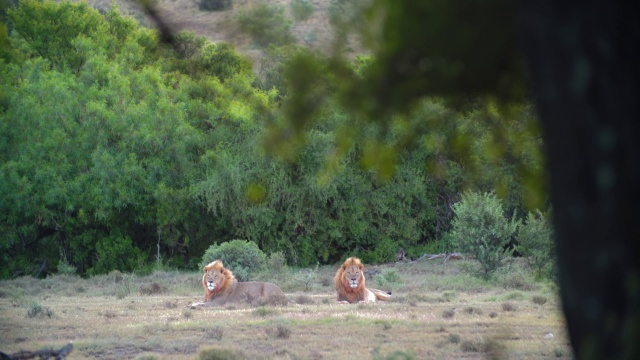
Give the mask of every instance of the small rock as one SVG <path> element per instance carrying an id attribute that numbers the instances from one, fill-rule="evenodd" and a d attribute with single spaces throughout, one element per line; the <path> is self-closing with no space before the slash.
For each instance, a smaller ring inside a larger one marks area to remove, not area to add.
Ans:
<path id="1" fill-rule="evenodd" d="M 544 335 L 543 338 L 547 340 L 553 339 L 554 337 L 552 333 L 548 333 Z"/>

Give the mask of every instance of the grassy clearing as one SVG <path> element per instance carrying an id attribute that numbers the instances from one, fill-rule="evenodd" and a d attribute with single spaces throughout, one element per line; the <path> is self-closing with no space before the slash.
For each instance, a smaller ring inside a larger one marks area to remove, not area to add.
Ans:
<path id="1" fill-rule="evenodd" d="M 401 263 L 369 267 L 381 271 L 392 271 L 400 277 L 391 277 L 394 296 L 391 302 L 349 305 L 336 303 L 332 287 L 333 267 L 318 267 L 314 283 L 307 283 L 294 276 L 298 271 L 294 269 L 271 278 L 262 273 L 261 280 L 271 280 L 284 288 L 289 301 L 288 305 L 252 307 L 241 305 L 213 308 L 190 309 L 188 305 L 203 298 L 199 273 L 163 271 L 142 277 L 117 272 L 87 279 L 65 275 L 39 280 L 26 277 L 0 283 L 0 350 L 6 352 L 59 347 L 73 340 L 75 348 L 69 359 L 121 359 L 125 358 L 148 359 L 255 359 L 437 358 L 442 359 L 500 357 L 505 358 L 571 358 L 571 353 L 554 285 L 532 283 L 520 288 L 504 287 L 509 281 L 483 282 L 460 271 L 461 262 L 437 263 L 436 262 Z M 553 333 L 553 339 L 544 339 L 546 333 Z M 369 286 L 378 286 L 374 280 Z"/>

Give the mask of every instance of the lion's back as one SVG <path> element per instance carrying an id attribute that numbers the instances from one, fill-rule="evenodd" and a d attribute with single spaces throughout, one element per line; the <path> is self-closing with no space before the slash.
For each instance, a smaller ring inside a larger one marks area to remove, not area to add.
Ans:
<path id="1" fill-rule="evenodd" d="M 247 293 L 258 297 L 262 297 L 276 295 L 284 295 L 284 292 L 275 284 L 267 282 L 239 282 L 236 288 L 236 292 L 247 294 Z"/>

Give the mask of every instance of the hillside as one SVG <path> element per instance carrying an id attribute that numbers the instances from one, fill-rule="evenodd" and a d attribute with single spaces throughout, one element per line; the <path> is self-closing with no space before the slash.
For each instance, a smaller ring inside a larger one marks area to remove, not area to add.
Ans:
<path id="1" fill-rule="evenodd" d="M 176 31 L 188 31 L 204 37 L 212 42 L 228 42 L 235 45 L 236 49 L 251 57 L 255 61 L 259 59 L 263 51 L 253 43 L 249 37 L 241 33 L 233 20 L 233 16 L 242 9 L 250 7 L 260 2 L 260 0 L 234 0 L 232 9 L 221 11 L 200 11 L 197 0 L 158 0 L 156 6 L 161 17 Z M 309 18 L 303 21 L 294 21 L 291 30 L 298 44 L 325 51 L 329 49 L 332 38 L 332 30 L 329 18 L 329 9 L 331 5 L 331 0 L 308 0 L 316 9 Z M 135 1 L 127 0 L 82 0 L 102 11 L 107 11 L 113 3 L 125 14 L 132 16 L 145 26 L 154 26 L 153 22 L 145 16 L 139 5 Z M 277 4 L 284 7 L 287 16 L 293 19 L 290 6 L 291 0 L 268 1 L 269 4 Z"/>

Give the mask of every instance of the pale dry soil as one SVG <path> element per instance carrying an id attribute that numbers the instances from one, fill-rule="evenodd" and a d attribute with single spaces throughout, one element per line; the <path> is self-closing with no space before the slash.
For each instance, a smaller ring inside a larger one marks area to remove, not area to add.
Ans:
<path id="1" fill-rule="evenodd" d="M 528 290 L 513 290 L 462 279 L 453 266 L 443 270 L 441 264 L 391 265 L 401 276 L 403 284 L 394 286 L 394 301 L 372 304 L 337 304 L 331 286 L 331 267 L 319 270 L 318 282 L 309 288 L 310 296 L 303 296 L 302 287 L 292 290 L 295 285 L 284 286 L 290 305 L 258 307 L 247 305 L 192 309 L 188 305 L 202 298 L 198 273 L 164 273 L 143 277 L 130 276 L 128 286 L 121 278 L 114 286 L 112 277 L 105 276 L 88 279 L 73 277 L 56 277 L 40 280 L 23 278 L 0 283 L 0 350 L 6 353 L 47 348 L 59 348 L 72 340 L 75 348 L 68 359 L 195 359 L 203 349 L 214 347 L 236 351 L 246 359 L 363 359 L 384 358 L 399 351 L 419 359 L 473 359 L 496 358 L 519 359 L 570 358 L 571 352 L 557 297 L 540 285 Z M 51 315 L 27 316 L 35 301 L 51 311 Z M 141 289 L 153 281 L 160 285 L 160 292 L 147 295 Z M 535 295 L 549 299 L 545 304 L 536 304 L 532 300 Z M 126 287 L 127 294 L 116 294 Z M 554 338 L 544 337 L 551 332 Z"/>

